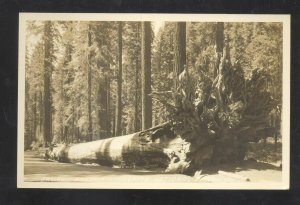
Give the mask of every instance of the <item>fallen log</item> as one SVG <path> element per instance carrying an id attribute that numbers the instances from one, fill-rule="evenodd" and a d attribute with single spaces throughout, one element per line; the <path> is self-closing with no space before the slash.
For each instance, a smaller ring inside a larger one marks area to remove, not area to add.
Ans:
<path id="1" fill-rule="evenodd" d="M 82 163 L 96 163 L 100 165 L 107 166 L 136 167 L 142 167 L 146 169 L 159 168 L 165 169 L 169 165 L 170 159 L 168 155 L 169 150 L 167 148 L 175 135 L 170 134 L 168 124 L 163 124 L 163 125 L 141 132 L 128 135 L 110 138 L 89 142 L 70 145 L 63 144 L 53 148 L 52 152 L 50 154 L 50 158 L 54 159 L 61 162 Z M 164 131 L 164 127 L 167 127 L 168 132 Z M 165 135 L 169 133 L 169 137 Z"/>

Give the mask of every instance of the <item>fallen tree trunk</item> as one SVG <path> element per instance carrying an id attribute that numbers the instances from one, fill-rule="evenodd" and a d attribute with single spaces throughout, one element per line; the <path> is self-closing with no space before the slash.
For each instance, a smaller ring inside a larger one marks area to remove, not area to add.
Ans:
<path id="1" fill-rule="evenodd" d="M 142 167 L 147 169 L 156 168 L 162 168 L 164 169 L 169 165 L 170 159 L 169 155 L 170 151 L 168 148 L 175 136 L 170 129 L 169 124 L 164 124 L 141 132 L 123 136 L 116 137 L 100 140 L 72 145 L 67 145 L 65 144 L 54 147 L 50 154 L 51 158 L 61 162 L 82 163 L 95 163 L 106 166 L 113 166 L 115 165 L 123 167 Z"/>

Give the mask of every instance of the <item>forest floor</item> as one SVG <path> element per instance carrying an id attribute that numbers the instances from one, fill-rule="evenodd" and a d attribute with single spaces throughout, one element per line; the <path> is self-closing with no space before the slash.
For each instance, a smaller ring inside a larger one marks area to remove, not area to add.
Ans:
<path id="1" fill-rule="evenodd" d="M 243 182 L 240 176 L 246 177 L 252 182 L 281 182 L 282 173 L 280 165 L 281 165 L 281 143 L 277 145 L 276 152 L 274 152 L 274 144 L 267 142 L 266 144 L 258 143 L 252 144 L 248 153 L 248 160 L 242 162 L 222 165 L 203 171 L 196 176 L 192 177 L 180 174 L 171 174 L 163 173 L 160 171 L 151 171 L 132 169 L 111 168 L 94 164 L 79 164 L 61 163 L 44 159 L 35 151 L 25 151 L 24 168 L 24 173 L 25 181 L 30 182 L 105 182 L 137 182 L 135 183 L 144 182 L 161 182 L 180 183 L 191 182 L 212 183 Z M 232 174 L 239 177 L 228 176 L 226 173 Z M 222 173 L 218 172 L 219 170 L 223 171 Z"/>

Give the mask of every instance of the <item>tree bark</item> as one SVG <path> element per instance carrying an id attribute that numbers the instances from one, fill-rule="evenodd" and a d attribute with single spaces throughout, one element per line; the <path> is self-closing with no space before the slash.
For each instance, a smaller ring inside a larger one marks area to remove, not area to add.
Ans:
<path id="1" fill-rule="evenodd" d="M 139 128 L 139 118 L 138 120 L 139 112 L 138 106 L 139 104 L 138 100 L 139 88 L 139 82 L 138 84 L 139 76 L 139 62 L 138 55 L 136 55 L 135 58 L 135 94 L 134 98 L 135 102 L 134 113 L 134 132 L 138 132 Z M 136 38 L 139 39 L 139 24 L 136 24 Z"/>
<path id="2" fill-rule="evenodd" d="M 121 126 L 122 108 L 122 68 L 122 22 L 118 22 L 118 62 L 119 64 L 118 68 L 117 87 L 117 94 L 116 113 L 116 117 L 115 130 L 115 134 L 116 136 L 120 136 L 121 134 Z"/>
<path id="3" fill-rule="evenodd" d="M 74 141 L 75 135 L 75 115 L 73 115 L 72 120 L 72 131 L 71 135 L 72 135 L 71 139 L 71 143 L 75 142 Z M 73 105 L 72 108 L 72 113 L 75 113 L 75 110 Z"/>
<path id="4" fill-rule="evenodd" d="M 64 113 L 65 103 L 64 86 L 64 80 L 63 80 L 66 73 L 63 71 L 59 74 L 61 74 L 61 80 L 62 78 L 60 86 L 61 91 L 60 89 L 61 94 L 60 97 L 62 101 L 60 116 L 60 121 L 59 119 L 60 127 L 60 141 L 62 141 L 66 142 L 66 139 L 64 139 L 65 135 L 64 134 L 64 129 L 65 131 L 64 126 L 65 128 L 64 121 L 64 117 L 65 119 Z"/>
<path id="5" fill-rule="evenodd" d="M 33 116 L 34 114 L 33 121 L 33 139 L 30 140 L 32 141 L 36 141 L 36 137 L 37 125 L 37 93 L 35 90 L 34 96 L 33 111 Z"/>
<path id="6" fill-rule="evenodd" d="M 219 66 L 223 51 L 224 45 L 224 22 L 218 22 L 216 26 L 216 51 L 217 57 L 216 66 L 214 70 L 214 77 L 216 77 L 218 72 Z"/>
<path id="7" fill-rule="evenodd" d="M 217 26 L 216 31 L 216 52 L 222 53 L 223 52 L 224 44 L 224 22 L 218 22 L 216 26 Z"/>
<path id="8" fill-rule="evenodd" d="M 98 93 L 98 101 L 99 107 L 98 116 L 100 131 L 100 139 L 104 139 L 108 137 L 108 126 L 107 128 L 108 122 L 108 118 L 107 114 L 108 106 L 108 96 L 107 83 L 107 79 L 104 79 L 102 83 L 101 81 L 99 84 Z"/>
<path id="9" fill-rule="evenodd" d="M 50 142 L 52 141 L 53 137 L 53 114 L 54 110 L 53 105 L 53 100 L 52 91 L 51 87 L 52 83 L 51 77 L 50 78 Z M 52 71 L 50 75 L 51 76 L 52 76 Z"/>
<path id="10" fill-rule="evenodd" d="M 142 59 L 142 111 L 142 130 L 144 130 L 151 127 L 152 125 L 152 100 L 150 96 L 149 95 L 151 92 L 151 35 L 152 31 L 151 26 L 151 22 L 142 22 Z"/>
<path id="11" fill-rule="evenodd" d="M 175 33 L 174 52 L 174 69 L 173 73 L 174 79 L 174 89 L 176 90 L 178 86 L 178 80 L 177 76 L 179 76 L 182 71 L 183 73 L 184 68 L 186 64 L 186 22 L 177 22 L 175 25 Z"/>
<path id="12" fill-rule="evenodd" d="M 68 105 L 65 103 L 70 101 L 70 99 L 66 94 L 66 92 L 64 86 L 65 85 L 71 84 L 73 80 L 71 75 L 70 77 L 70 75 L 68 70 L 64 70 L 63 72 L 62 70 L 62 76 L 61 76 L 63 80 L 62 79 L 61 87 L 62 111 L 62 117 L 61 115 L 62 121 L 62 131 L 61 140 L 62 140 L 66 143 L 70 142 L 70 138 L 67 136 L 73 134 L 71 133 L 73 129 L 72 126 L 74 126 L 74 117 L 76 115 L 71 114 L 69 115 L 73 115 L 72 118 L 72 122 L 73 124 L 71 126 L 68 122 L 69 120 L 65 120 L 65 108 Z M 66 67 L 68 66 L 69 62 L 71 62 L 72 58 L 72 54 L 73 48 L 71 44 L 69 43 L 65 45 L 65 56 L 63 66 Z M 69 125 L 72 128 L 70 129 L 69 130 Z M 70 117 L 68 115 L 67 119 Z M 73 113 L 74 113 L 74 111 L 70 112 Z M 71 141 L 72 143 L 72 138 Z"/>
<path id="13" fill-rule="evenodd" d="M 50 82 L 52 67 L 52 61 L 51 57 L 52 57 L 53 42 L 53 37 L 51 31 L 52 24 L 50 21 L 46 21 L 48 22 L 45 22 L 44 31 L 44 53 L 45 58 L 44 61 L 44 147 L 48 146 L 48 143 L 52 142 L 51 141 L 51 95 L 50 91 L 51 85 L 51 80 Z"/>
<path id="14" fill-rule="evenodd" d="M 30 146 L 33 140 L 33 129 L 32 125 L 31 120 L 25 120 L 25 124 L 24 122 L 25 128 L 24 143 L 24 147 L 26 151 Z M 28 119 L 29 119 L 33 116 L 30 116 L 30 106 L 34 107 L 33 106 L 33 103 L 31 106 L 30 102 L 30 98 L 29 93 L 28 95 L 30 89 L 30 85 L 28 80 L 26 80 L 25 83 L 25 94 L 26 92 L 25 99 L 25 118 Z"/>
<path id="15" fill-rule="evenodd" d="M 111 123 L 112 125 L 111 130 L 112 136 L 116 136 L 115 133 L 116 128 L 115 130 L 116 118 L 116 107 L 114 103 L 112 106 L 113 107 L 112 110 L 112 118 Z"/>
<path id="16" fill-rule="evenodd" d="M 148 169 L 155 168 L 160 168 L 165 169 L 169 165 L 170 159 L 169 155 L 171 152 L 167 148 L 171 141 L 175 137 L 174 133 L 170 130 L 170 127 L 167 123 L 145 131 L 128 135 L 93 141 L 94 142 L 81 143 L 69 146 L 65 145 L 62 145 L 55 147 L 50 155 L 52 158 L 61 162 L 82 163 L 97 163 L 104 166 L 111 166 L 118 165 L 122 167 L 133 167 L 137 166 Z M 177 143 L 173 141 L 172 146 L 182 147 L 182 142 Z"/>
<path id="17" fill-rule="evenodd" d="M 41 90 L 39 93 L 39 112 L 40 110 L 39 115 L 39 126 L 37 138 L 38 141 L 43 140 L 44 124 L 44 106 L 43 93 Z"/>
<path id="18" fill-rule="evenodd" d="M 91 85 L 92 87 L 91 80 L 91 53 L 89 49 L 88 58 L 88 91 L 88 139 L 86 140 L 91 141 L 93 140 L 93 131 L 92 124 L 91 107 Z M 88 25 L 88 47 L 90 50 L 91 46 L 91 32 L 90 25 Z"/>
<path id="19" fill-rule="evenodd" d="M 110 79 L 108 79 L 107 82 L 107 106 L 106 115 L 107 119 L 106 121 L 107 125 L 106 126 L 107 137 L 111 137 L 112 136 L 111 127 L 111 104 L 110 106 L 111 101 L 110 84 Z"/>

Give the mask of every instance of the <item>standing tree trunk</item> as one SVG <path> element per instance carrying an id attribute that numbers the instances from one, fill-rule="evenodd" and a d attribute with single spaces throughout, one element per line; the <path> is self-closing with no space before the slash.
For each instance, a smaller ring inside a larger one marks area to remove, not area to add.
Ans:
<path id="1" fill-rule="evenodd" d="M 224 22 L 218 22 L 216 26 L 216 51 L 217 57 L 216 66 L 214 70 L 214 77 L 216 77 L 218 72 L 220 62 L 223 51 L 224 45 Z"/>
<path id="2" fill-rule="evenodd" d="M 65 107 L 69 106 L 66 103 L 70 101 L 70 97 L 67 96 L 65 90 L 64 85 L 67 85 L 72 84 L 73 79 L 72 78 L 70 75 L 68 70 L 64 70 L 63 72 L 62 70 L 62 80 L 63 78 L 61 85 L 61 98 L 63 103 L 62 104 L 62 138 L 65 143 L 68 143 L 70 140 L 69 135 L 73 134 L 69 131 L 69 134 L 68 131 L 69 130 L 73 131 L 71 130 L 73 129 L 69 129 L 69 125 L 70 127 L 74 126 L 70 124 L 68 120 L 65 120 Z M 65 56 L 63 66 L 66 67 L 68 66 L 72 59 L 72 54 L 73 48 L 69 41 L 68 44 L 65 45 Z M 69 116 L 67 116 L 67 119 L 72 115 L 72 123 L 74 120 L 74 116 L 73 114 L 69 114 Z"/>
<path id="3" fill-rule="evenodd" d="M 134 98 L 135 102 L 134 113 L 134 132 L 137 132 L 139 130 L 139 126 L 138 113 L 139 112 L 138 105 L 139 104 L 138 101 L 138 76 L 139 78 L 138 73 L 138 58 L 136 57 L 135 74 L 135 94 Z"/>
<path id="4" fill-rule="evenodd" d="M 162 118 L 161 113 L 159 107 L 162 105 L 158 104 L 157 107 L 154 108 L 155 112 L 155 114 L 153 116 L 154 120 L 153 118 L 153 126 L 155 126 L 161 123 L 164 123 L 162 122 L 163 120 L 163 116 Z M 158 56 L 156 56 L 157 60 L 156 58 L 157 64 L 156 63 L 156 67 L 157 65 L 156 70 L 159 71 L 161 70 L 162 52 L 162 42 L 160 42 L 159 45 L 158 52 Z M 169 80 L 171 80 L 166 76 L 165 80 L 167 85 L 169 84 Z M 171 74 L 170 73 L 169 70 L 166 71 L 167 75 Z M 167 61 L 168 65 L 170 65 L 169 62 L 168 63 Z M 166 60 L 169 61 L 169 58 Z"/>
<path id="5" fill-rule="evenodd" d="M 38 137 L 37 141 L 43 140 L 44 124 L 44 116 L 45 112 L 44 111 L 44 106 L 43 93 L 41 90 L 39 93 L 39 125 L 37 139 Z"/>
<path id="6" fill-rule="evenodd" d="M 142 22 L 142 56 L 141 60 L 142 64 L 142 130 L 144 130 L 151 127 L 152 125 L 152 101 L 150 96 L 149 95 L 151 92 L 151 32 L 152 34 L 151 26 L 151 22 Z"/>
<path id="7" fill-rule="evenodd" d="M 216 34 L 216 52 L 221 53 L 223 52 L 224 44 L 224 22 L 219 22 L 217 23 Z"/>
<path id="8" fill-rule="evenodd" d="M 33 131 L 32 124 L 30 120 L 25 120 L 25 126 L 24 145 L 25 147 L 23 148 L 27 149 L 30 148 L 31 142 L 33 141 L 32 137 L 33 135 Z M 30 97 L 28 94 L 26 95 L 25 96 L 25 107 L 26 119 L 30 119 L 32 117 L 30 111 L 29 106 L 30 108 Z M 25 94 L 26 92 L 27 94 L 30 89 L 29 81 L 25 81 Z M 33 103 L 31 106 L 33 107 Z"/>
<path id="9" fill-rule="evenodd" d="M 35 90 L 34 96 L 33 111 L 33 116 L 34 114 L 33 121 L 33 135 L 31 141 L 36 141 L 36 137 L 37 125 L 37 93 Z"/>
<path id="10" fill-rule="evenodd" d="M 139 121 L 138 117 L 139 113 L 138 105 L 139 105 L 138 99 L 139 87 L 138 78 L 139 80 L 139 62 L 138 55 L 136 55 L 135 58 L 135 94 L 134 98 L 135 102 L 134 113 L 134 132 L 140 131 L 139 130 Z M 136 38 L 139 39 L 139 24 L 136 24 Z"/>
<path id="11" fill-rule="evenodd" d="M 72 114 L 73 112 L 72 121 L 72 132 L 71 143 L 73 143 L 75 138 L 75 109 L 73 105 L 72 107 Z"/>
<path id="12" fill-rule="evenodd" d="M 100 108 L 98 112 L 98 116 L 100 131 L 100 139 L 103 139 L 108 137 L 108 97 L 108 81 L 107 76 L 103 77 L 103 81 L 99 83 L 98 94 L 98 103 L 100 107 Z M 107 68 L 103 68 L 103 73 L 107 73 L 106 72 Z M 107 74 L 103 74 L 105 75 Z"/>
<path id="13" fill-rule="evenodd" d="M 99 83 L 98 94 L 98 102 L 100 109 L 99 107 L 98 116 L 100 130 L 99 134 L 100 139 L 103 139 L 107 137 L 106 128 L 107 130 L 107 115 L 106 117 L 107 111 L 107 92 L 105 84 L 106 84 L 106 79 L 103 80 L 103 81 Z"/>
<path id="14" fill-rule="evenodd" d="M 54 110 L 53 105 L 53 99 L 51 86 L 52 84 L 51 76 L 50 78 L 50 142 L 52 141 L 53 135 L 53 114 Z M 52 75 L 51 73 L 50 76 Z"/>
<path id="15" fill-rule="evenodd" d="M 116 119 L 115 130 L 115 134 L 116 136 L 120 136 L 121 134 L 121 125 L 122 107 L 122 85 L 122 22 L 118 22 L 118 61 L 119 65 L 117 83 L 117 94 L 116 113 Z"/>
<path id="16" fill-rule="evenodd" d="M 65 102 L 64 85 L 64 80 L 61 80 L 60 89 L 61 89 L 60 91 L 61 93 L 60 97 L 62 100 L 61 110 L 60 115 L 61 115 L 60 118 L 60 136 L 61 134 L 60 138 L 60 142 L 61 141 L 67 142 L 66 141 L 64 133 L 64 129 L 65 131 L 64 126 L 65 126 L 64 123 L 64 116 L 65 118 L 64 114 Z M 65 73 L 63 70 L 60 74 L 61 74 L 61 78 L 64 79 Z"/>
<path id="17" fill-rule="evenodd" d="M 111 111 L 110 107 L 111 109 L 110 105 L 111 101 L 110 86 L 111 88 L 110 83 L 110 79 L 108 79 L 107 82 L 107 105 L 106 114 L 107 118 L 106 123 L 107 123 L 106 128 L 107 137 L 111 137 Z"/>
<path id="18" fill-rule="evenodd" d="M 88 141 L 92 141 L 93 133 L 92 124 L 91 107 L 91 74 L 91 53 L 89 50 L 88 57 L 88 62 L 89 60 L 88 69 Z M 90 49 L 91 45 L 91 37 L 90 24 L 88 27 L 88 46 Z"/>
<path id="19" fill-rule="evenodd" d="M 45 23 L 44 30 L 44 60 L 44 146 L 46 147 L 51 141 L 51 95 L 50 91 L 51 83 L 50 79 L 51 77 L 52 64 L 53 40 L 52 32 L 51 30 L 52 24 L 49 20 Z"/>
<path id="20" fill-rule="evenodd" d="M 174 69 L 173 73 L 174 79 L 174 89 L 176 90 L 178 86 L 178 80 L 177 76 L 183 71 L 186 64 L 186 22 L 177 22 L 175 25 L 175 33 L 174 52 Z"/>
<path id="21" fill-rule="evenodd" d="M 115 104 L 113 104 L 112 113 L 112 123 L 111 121 L 112 125 L 111 132 L 112 132 L 112 136 L 116 136 L 115 133 L 116 128 L 115 130 L 116 116 L 116 108 Z"/>

